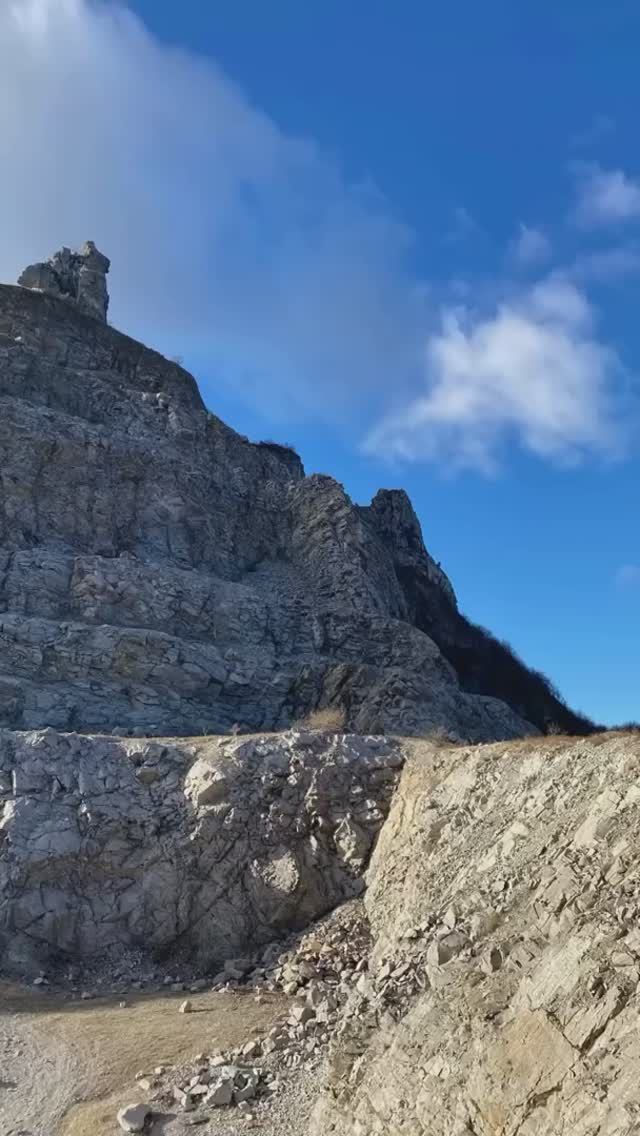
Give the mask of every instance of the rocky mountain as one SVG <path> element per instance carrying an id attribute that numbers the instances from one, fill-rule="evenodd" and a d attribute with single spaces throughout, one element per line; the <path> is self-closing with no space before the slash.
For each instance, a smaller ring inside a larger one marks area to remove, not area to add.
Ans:
<path id="1" fill-rule="evenodd" d="M 89 241 L 78 254 L 63 250 L 46 263 L 28 267 L 17 286 L 0 285 L 0 724 L 13 729 L 43 728 L 145 735 L 186 735 L 283 727 L 322 706 L 341 707 L 352 730 L 411 734 L 439 730 L 469 741 L 506 738 L 539 730 L 586 731 L 590 724 L 569 711 L 543 678 L 530 671 L 503 646 L 460 615 L 451 582 L 425 549 L 416 515 L 402 490 L 381 490 L 366 508 L 354 504 L 330 476 L 306 476 L 298 456 L 285 445 L 249 442 L 206 409 L 191 374 L 106 324 L 108 259 Z"/>
<path id="2" fill-rule="evenodd" d="M 244 439 L 207 411 L 189 373 L 107 325 L 107 261 L 90 242 L 77 254 L 66 249 L 0 292 L 0 974 L 29 981 L 27 1014 L 0 1006 L 0 1130 L 60 1134 L 121 1131 L 186 1136 L 194 1123 L 225 1136 L 256 1128 L 270 1136 L 629 1136 L 638 1130 L 640 740 L 636 733 L 597 733 L 503 645 L 461 615 L 450 581 L 424 547 L 419 523 L 404 492 L 381 490 L 367 507 L 355 505 L 331 477 L 307 476 L 291 448 Z M 287 726 L 322 708 L 339 709 L 349 728 L 334 732 Z M 139 1024 L 163 1013 L 160 1054 Z M 227 1039 L 212 1051 L 209 1033 L 233 1017 Z M 126 1057 L 115 1072 L 109 1028 Z M 195 1008 L 193 1032 L 175 1028 Z"/>

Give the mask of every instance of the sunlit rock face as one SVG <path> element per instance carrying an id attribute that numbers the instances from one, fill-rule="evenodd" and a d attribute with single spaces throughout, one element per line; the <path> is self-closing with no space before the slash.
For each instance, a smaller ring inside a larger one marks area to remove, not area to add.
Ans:
<path id="1" fill-rule="evenodd" d="M 110 266 L 110 260 L 96 249 L 94 242 L 87 241 L 78 252 L 73 252 L 67 248 L 60 250 L 47 261 L 28 266 L 19 277 L 18 284 L 24 287 L 37 290 L 69 300 L 81 311 L 106 323 L 109 299 L 106 281 Z"/>
<path id="2" fill-rule="evenodd" d="M 251 443 L 206 410 L 192 375 L 106 324 L 106 259 L 89 241 L 79 253 L 65 251 L 23 273 L 20 286 L 0 286 L 0 725 L 18 729 L 56 729 L 174 736 L 285 727 L 319 707 L 336 706 L 352 730 L 414 734 L 435 731 L 474 741 L 513 737 L 553 723 L 570 729 L 572 717 L 545 686 L 529 690 L 531 674 L 493 641 L 494 652 L 458 612 L 454 591 L 443 570 L 425 550 L 418 520 L 404 491 L 382 489 L 367 508 L 355 505 L 331 476 L 307 476 L 292 449 L 273 443 Z"/>

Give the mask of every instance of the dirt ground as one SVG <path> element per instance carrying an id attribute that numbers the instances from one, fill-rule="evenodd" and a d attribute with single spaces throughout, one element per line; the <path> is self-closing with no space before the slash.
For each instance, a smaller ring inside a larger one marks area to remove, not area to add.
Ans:
<path id="1" fill-rule="evenodd" d="M 72 1000 L 67 996 L 0 984 L 0 1131 L 3 1136 L 112 1136 L 117 1129 L 115 1118 L 119 1107 L 141 1096 L 135 1085 L 135 1074 L 160 1065 L 187 1061 L 197 1053 L 228 1048 L 267 1031 L 286 1007 L 287 998 L 268 994 L 259 1005 L 250 993 L 206 993 L 188 996 L 193 1006 L 192 1014 L 179 1014 L 178 1008 L 185 995 L 139 994 L 126 995 L 127 1007 L 120 1008 L 118 999 Z"/>

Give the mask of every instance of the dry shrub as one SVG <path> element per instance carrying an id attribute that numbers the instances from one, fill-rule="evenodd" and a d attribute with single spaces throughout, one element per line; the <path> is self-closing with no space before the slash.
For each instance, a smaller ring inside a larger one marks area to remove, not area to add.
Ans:
<path id="1" fill-rule="evenodd" d="M 465 745 L 469 744 L 447 730 L 442 726 L 436 726 L 419 735 L 421 740 L 440 746 Z"/>
<path id="2" fill-rule="evenodd" d="M 328 707 L 312 711 L 302 720 L 301 725 L 309 729 L 326 732 L 344 732 L 346 724 L 346 713 L 344 709 L 340 707 Z"/>

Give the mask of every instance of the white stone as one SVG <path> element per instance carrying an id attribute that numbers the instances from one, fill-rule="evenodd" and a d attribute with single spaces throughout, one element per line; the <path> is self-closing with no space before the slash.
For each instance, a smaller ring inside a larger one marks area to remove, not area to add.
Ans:
<path id="1" fill-rule="evenodd" d="M 126 1106 L 119 1111 L 117 1115 L 117 1120 L 120 1127 L 125 1133 L 138 1133 L 143 1131 L 149 1118 L 151 1117 L 151 1111 L 148 1105 L 144 1103 L 134 1103 Z"/>

